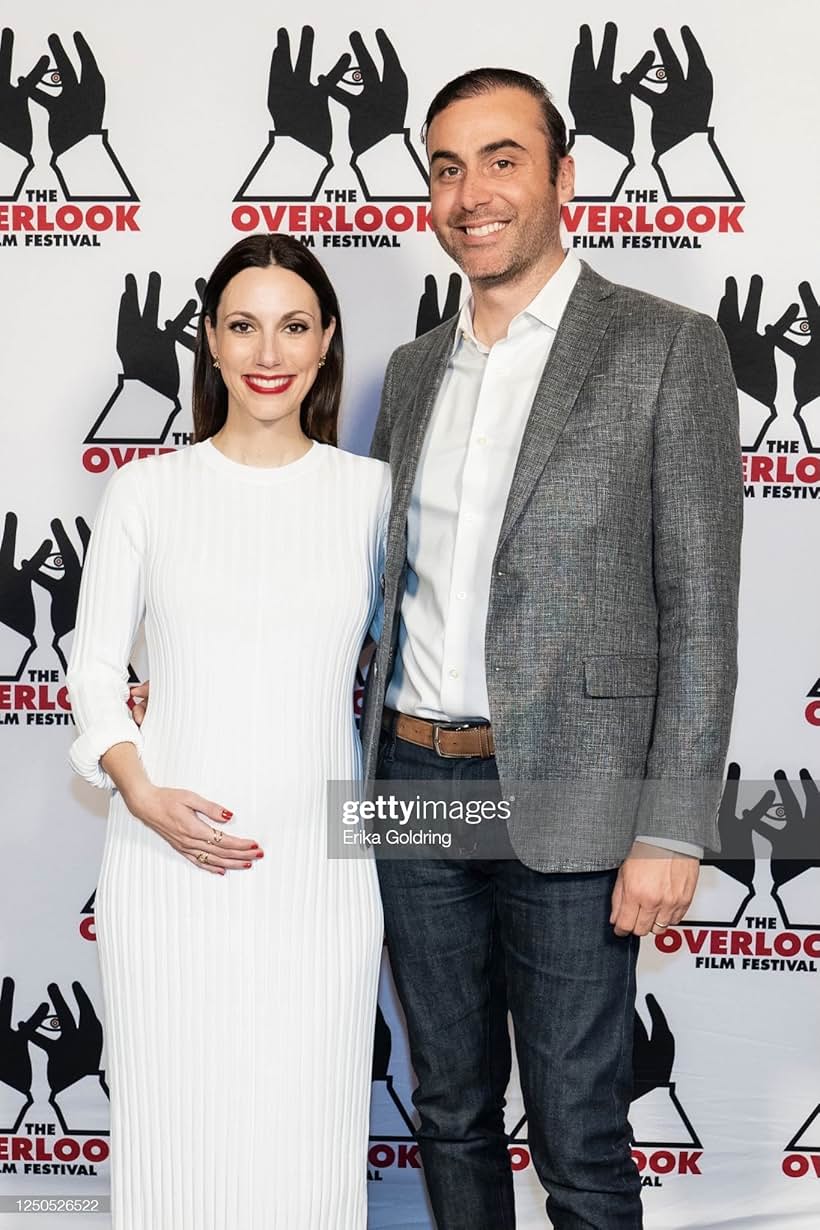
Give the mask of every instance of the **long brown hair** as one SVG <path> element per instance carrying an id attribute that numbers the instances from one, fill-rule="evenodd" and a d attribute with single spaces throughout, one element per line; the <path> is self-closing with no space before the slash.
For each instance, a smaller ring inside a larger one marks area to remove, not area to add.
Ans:
<path id="1" fill-rule="evenodd" d="M 226 422 L 228 407 L 227 389 L 214 365 L 205 330 L 206 317 L 215 328 L 219 302 L 228 283 L 243 270 L 250 267 L 266 268 L 275 265 L 294 272 L 312 287 L 319 303 L 323 330 L 335 319 L 335 329 L 326 353 L 326 361 L 301 405 L 300 422 L 305 435 L 318 442 L 336 445 L 339 409 L 343 376 L 343 340 L 338 300 L 325 270 L 313 254 L 299 242 L 284 234 L 270 233 L 249 235 L 237 242 L 218 262 L 205 287 L 196 341 L 193 383 L 193 417 L 195 442 L 201 442 L 216 434 Z"/>

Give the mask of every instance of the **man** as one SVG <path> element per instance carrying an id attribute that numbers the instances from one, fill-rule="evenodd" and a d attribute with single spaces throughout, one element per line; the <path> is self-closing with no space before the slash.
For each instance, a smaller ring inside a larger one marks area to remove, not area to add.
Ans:
<path id="1" fill-rule="evenodd" d="M 539 81 L 515 71 L 481 69 L 449 82 L 432 101 L 426 123 L 433 229 L 470 281 L 471 297 L 459 315 L 395 352 L 388 365 L 372 453 L 392 464 L 393 504 L 384 574 L 384 626 L 369 678 L 362 734 L 368 778 L 492 784 L 514 800 L 516 783 L 535 784 L 544 805 L 512 814 L 508 832 L 516 857 L 379 862 L 388 948 L 409 1031 L 425 1177 L 439 1230 L 505 1230 L 516 1223 L 502 1108 L 511 1066 L 506 1012 L 512 1016 L 533 1161 L 547 1193 L 547 1213 L 558 1230 L 630 1230 L 641 1225 L 639 1180 L 630 1156 L 629 1105 L 637 938 L 680 921 L 694 893 L 703 846 L 717 846 L 715 812 L 726 752 L 736 677 L 736 613 L 742 500 L 735 387 L 723 338 L 713 320 L 602 279 L 560 246 L 560 210 L 573 194 L 574 169 L 562 120 Z M 644 784 L 633 809 L 606 791 L 612 781 Z M 556 788 L 569 782 L 577 799 L 567 811 Z"/>

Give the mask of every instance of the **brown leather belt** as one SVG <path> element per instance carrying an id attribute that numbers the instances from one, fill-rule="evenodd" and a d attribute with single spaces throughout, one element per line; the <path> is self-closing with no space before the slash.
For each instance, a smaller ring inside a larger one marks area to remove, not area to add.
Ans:
<path id="1" fill-rule="evenodd" d="M 390 709 L 384 709 L 383 727 L 403 740 L 418 746 L 433 750 L 440 756 L 446 758 L 472 757 L 489 758 L 495 755 L 494 738 L 490 724 L 443 724 L 399 713 Z"/>

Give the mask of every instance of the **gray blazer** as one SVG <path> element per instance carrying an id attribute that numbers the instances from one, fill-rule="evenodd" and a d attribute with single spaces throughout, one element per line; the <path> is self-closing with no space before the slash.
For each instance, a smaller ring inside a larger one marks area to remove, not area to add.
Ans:
<path id="1" fill-rule="evenodd" d="M 736 683 L 737 604 L 742 510 L 737 394 L 724 338 L 713 319 L 604 279 L 584 264 L 551 349 L 526 425 L 494 559 L 486 630 L 485 665 L 501 790 L 520 799 L 508 826 L 514 850 L 523 863 L 542 871 L 599 869 L 620 864 L 635 833 L 679 839 L 719 850 L 716 821 Z M 406 517 L 422 444 L 450 354 L 456 325 L 455 317 L 392 354 L 387 369 L 371 454 L 392 465 L 393 499 L 385 562 L 383 634 L 370 672 L 362 728 L 365 775 L 376 774 L 381 712 L 395 654 L 406 565 Z"/>

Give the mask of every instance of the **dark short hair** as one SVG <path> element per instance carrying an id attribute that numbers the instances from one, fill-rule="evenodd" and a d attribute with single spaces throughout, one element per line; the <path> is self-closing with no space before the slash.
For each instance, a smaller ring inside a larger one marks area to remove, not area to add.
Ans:
<path id="1" fill-rule="evenodd" d="M 556 183 L 559 162 L 567 153 L 567 134 L 565 122 L 544 85 L 534 76 L 512 69 L 484 67 L 472 70 L 452 80 L 440 89 L 429 106 L 423 128 L 423 137 L 425 141 L 432 120 L 452 103 L 505 88 L 516 88 L 525 92 L 538 101 L 541 107 L 549 149 L 551 183 Z"/>
<path id="2" fill-rule="evenodd" d="M 205 329 L 205 318 L 215 326 L 218 306 L 225 288 L 234 277 L 247 268 L 265 268 L 275 265 L 294 272 L 312 287 L 319 303 L 323 330 L 335 319 L 336 326 L 326 354 L 326 361 L 301 405 L 300 418 L 302 429 L 310 439 L 336 446 L 338 435 L 338 418 L 343 376 L 343 338 L 337 296 L 322 265 L 306 247 L 288 235 L 268 233 L 248 236 L 238 241 L 219 261 L 207 282 L 202 299 L 202 310 L 196 338 L 193 384 L 193 408 L 194 438 L 198 443 L 216 434 L 226 422 L 228 406 L 227 390 L 219 373 L 214 367 Z"/>

